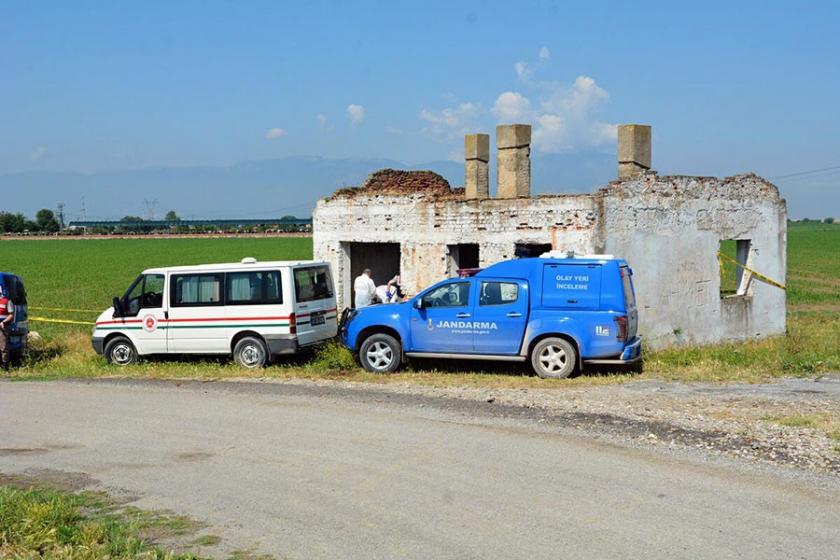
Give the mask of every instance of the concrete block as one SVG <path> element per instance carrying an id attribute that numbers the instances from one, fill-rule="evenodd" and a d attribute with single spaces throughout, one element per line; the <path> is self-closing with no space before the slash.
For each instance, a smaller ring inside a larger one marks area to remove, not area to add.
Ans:
<path id="1" fill-rule="evenodd" d="M 652 163 L 652 149 L 651 145 L 652 131 L 649 125 L 628 124 L 628 125 L 618 125 L 618 159 L 619 163 L 634 162 L 650 170 Z"/>
<path id="2" fill-rule="evenodd" d="M 497 154 L 497 190 L 496 197 L 501 198 L 507 198 L 530 197 L 531 170 L 530 165 L 530 148 L 526 146 L 512 149 L 498 149 Z"/>
<path id="3" fill-rule="evenodd" d="M 497 149 L 505 149 L 529 146 L 531 142 L 531 125 L 519 124 L 511 125 L 500 125 L 496 127 L 496 141 Z"/>
<path id="4" fill-rule="evenodd" d="M 639 177 L 649 169 L 634 162 L 618 162 L 618 179 L 630 179 Z"/>
<path id="5" fill-rule="evenodd" d="M 467 159 L 465 162 L 465 199 L 472 199 L 489 198 L 489 165 L 487 161 L 479 159 Z"/>
<path id="6" fill-rule="evenodd" d="M 464 150 L 465 160 L 477 159 L 485 162 L 489 162 L 489 134 L 466 134 L 464 140 Z"/>

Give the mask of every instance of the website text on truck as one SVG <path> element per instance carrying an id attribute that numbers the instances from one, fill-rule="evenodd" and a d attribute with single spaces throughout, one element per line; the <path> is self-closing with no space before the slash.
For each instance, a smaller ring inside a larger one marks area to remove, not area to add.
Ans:
<path id="1" fill-rule="evenodd" d="M 408 357 L 479 359 L 528 362 L 540 377 L 563 378 L 587 364 L 631 364 L 641 359 L 641 342 L 637 334 L 638 317 L 632 281 L 632 271 L 626 262 L 608 255 L 570 257 L 551 252 L 541 257 L 500 262 L 465 278 L 448 279 L 428 288 L 403 304 L 379 305 L 349 312 L 339 331 L 343 343 L 356 354 L 365 370 L 376 372 L 393 372 Z"/>
<path id="2" fill-rule="evenodd" d="M 328 262 L 296 261 L 258 262 L 250 257 L 238 263 L 158 268 L 146 270 L 136 278 L 123 296 L 114 298 L 112 307 L 104 311 L 96 321 L 92 341 L 94 349 L 111 363 L 125 365 L 136 362 L 140 356 L 154 354 L 211 354 L 232 355 L 236 362 L 247 368 L 263 367 L 278 355 L 290 354 L 335 337 L 337 332 L 336 303 L 331 271 Z"/>

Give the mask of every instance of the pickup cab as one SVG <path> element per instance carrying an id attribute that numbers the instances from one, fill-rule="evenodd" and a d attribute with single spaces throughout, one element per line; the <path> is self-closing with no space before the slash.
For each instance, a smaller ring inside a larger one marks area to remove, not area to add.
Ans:
<path id="1" fill-rule="evenodd" d="M 393 372 L 408 358 L 442 358 L 496 360 L 529 362 L 537 375 L 547 378 L 564 378 L 588 364 L 633 364 L 641 359 L 641 342 L 637 334 L 638 317 L 632 279 L 632 270 L 624 260 L 607 255 L 570 256 L 551 252 L 540 257 L 499 262 L 468 277 L 447 279 L 424 290 L 405 303 L 377 305 L 345 312 L 340 329 L 341 341 L 353 352 L 366 370 L 381 373 Z"/>

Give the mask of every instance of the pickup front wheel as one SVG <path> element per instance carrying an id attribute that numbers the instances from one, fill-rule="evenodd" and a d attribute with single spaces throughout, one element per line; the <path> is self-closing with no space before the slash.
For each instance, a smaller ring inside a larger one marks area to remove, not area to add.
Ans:
<path id="1" fill-rule="evenodd" d="M 534 347 L 531 354 L 531 364 L 536 374 L 542 378 L 566 378 L 574 371 L 577 360 L 575 348 L 569 341 L 561 338 L 550 337 L 539 341 Z"/>
<path id="2" fill-rule="evenodd" d="M 402 354 L 401 346 L 400 342 L 390 335 L 381 333 L 372 335 L 365 339 L 360 348 L 359 357 L 361 364 L 366 371 L 377 373 L 391 373 L 397 370 L 401 364 Z"/>

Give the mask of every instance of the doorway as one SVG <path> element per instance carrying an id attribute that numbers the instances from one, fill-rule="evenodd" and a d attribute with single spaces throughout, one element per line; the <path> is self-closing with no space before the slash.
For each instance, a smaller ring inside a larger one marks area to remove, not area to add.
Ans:
<path id="1" fill-rule="evenodd" d="M 353 285 L 356 278 L 367 268 L 371 269 L 374 282 L 377 286 L 384 285 L 395 276 L 400 274 L 400 268 L 401 252 L 399 243 L 380 243 L 352 242 L 347 244 L 349 248 L 350 269 L 349 288 L 350 298 L 344 300 L 344 306 L 354 307 L 355 293 Z"/>

